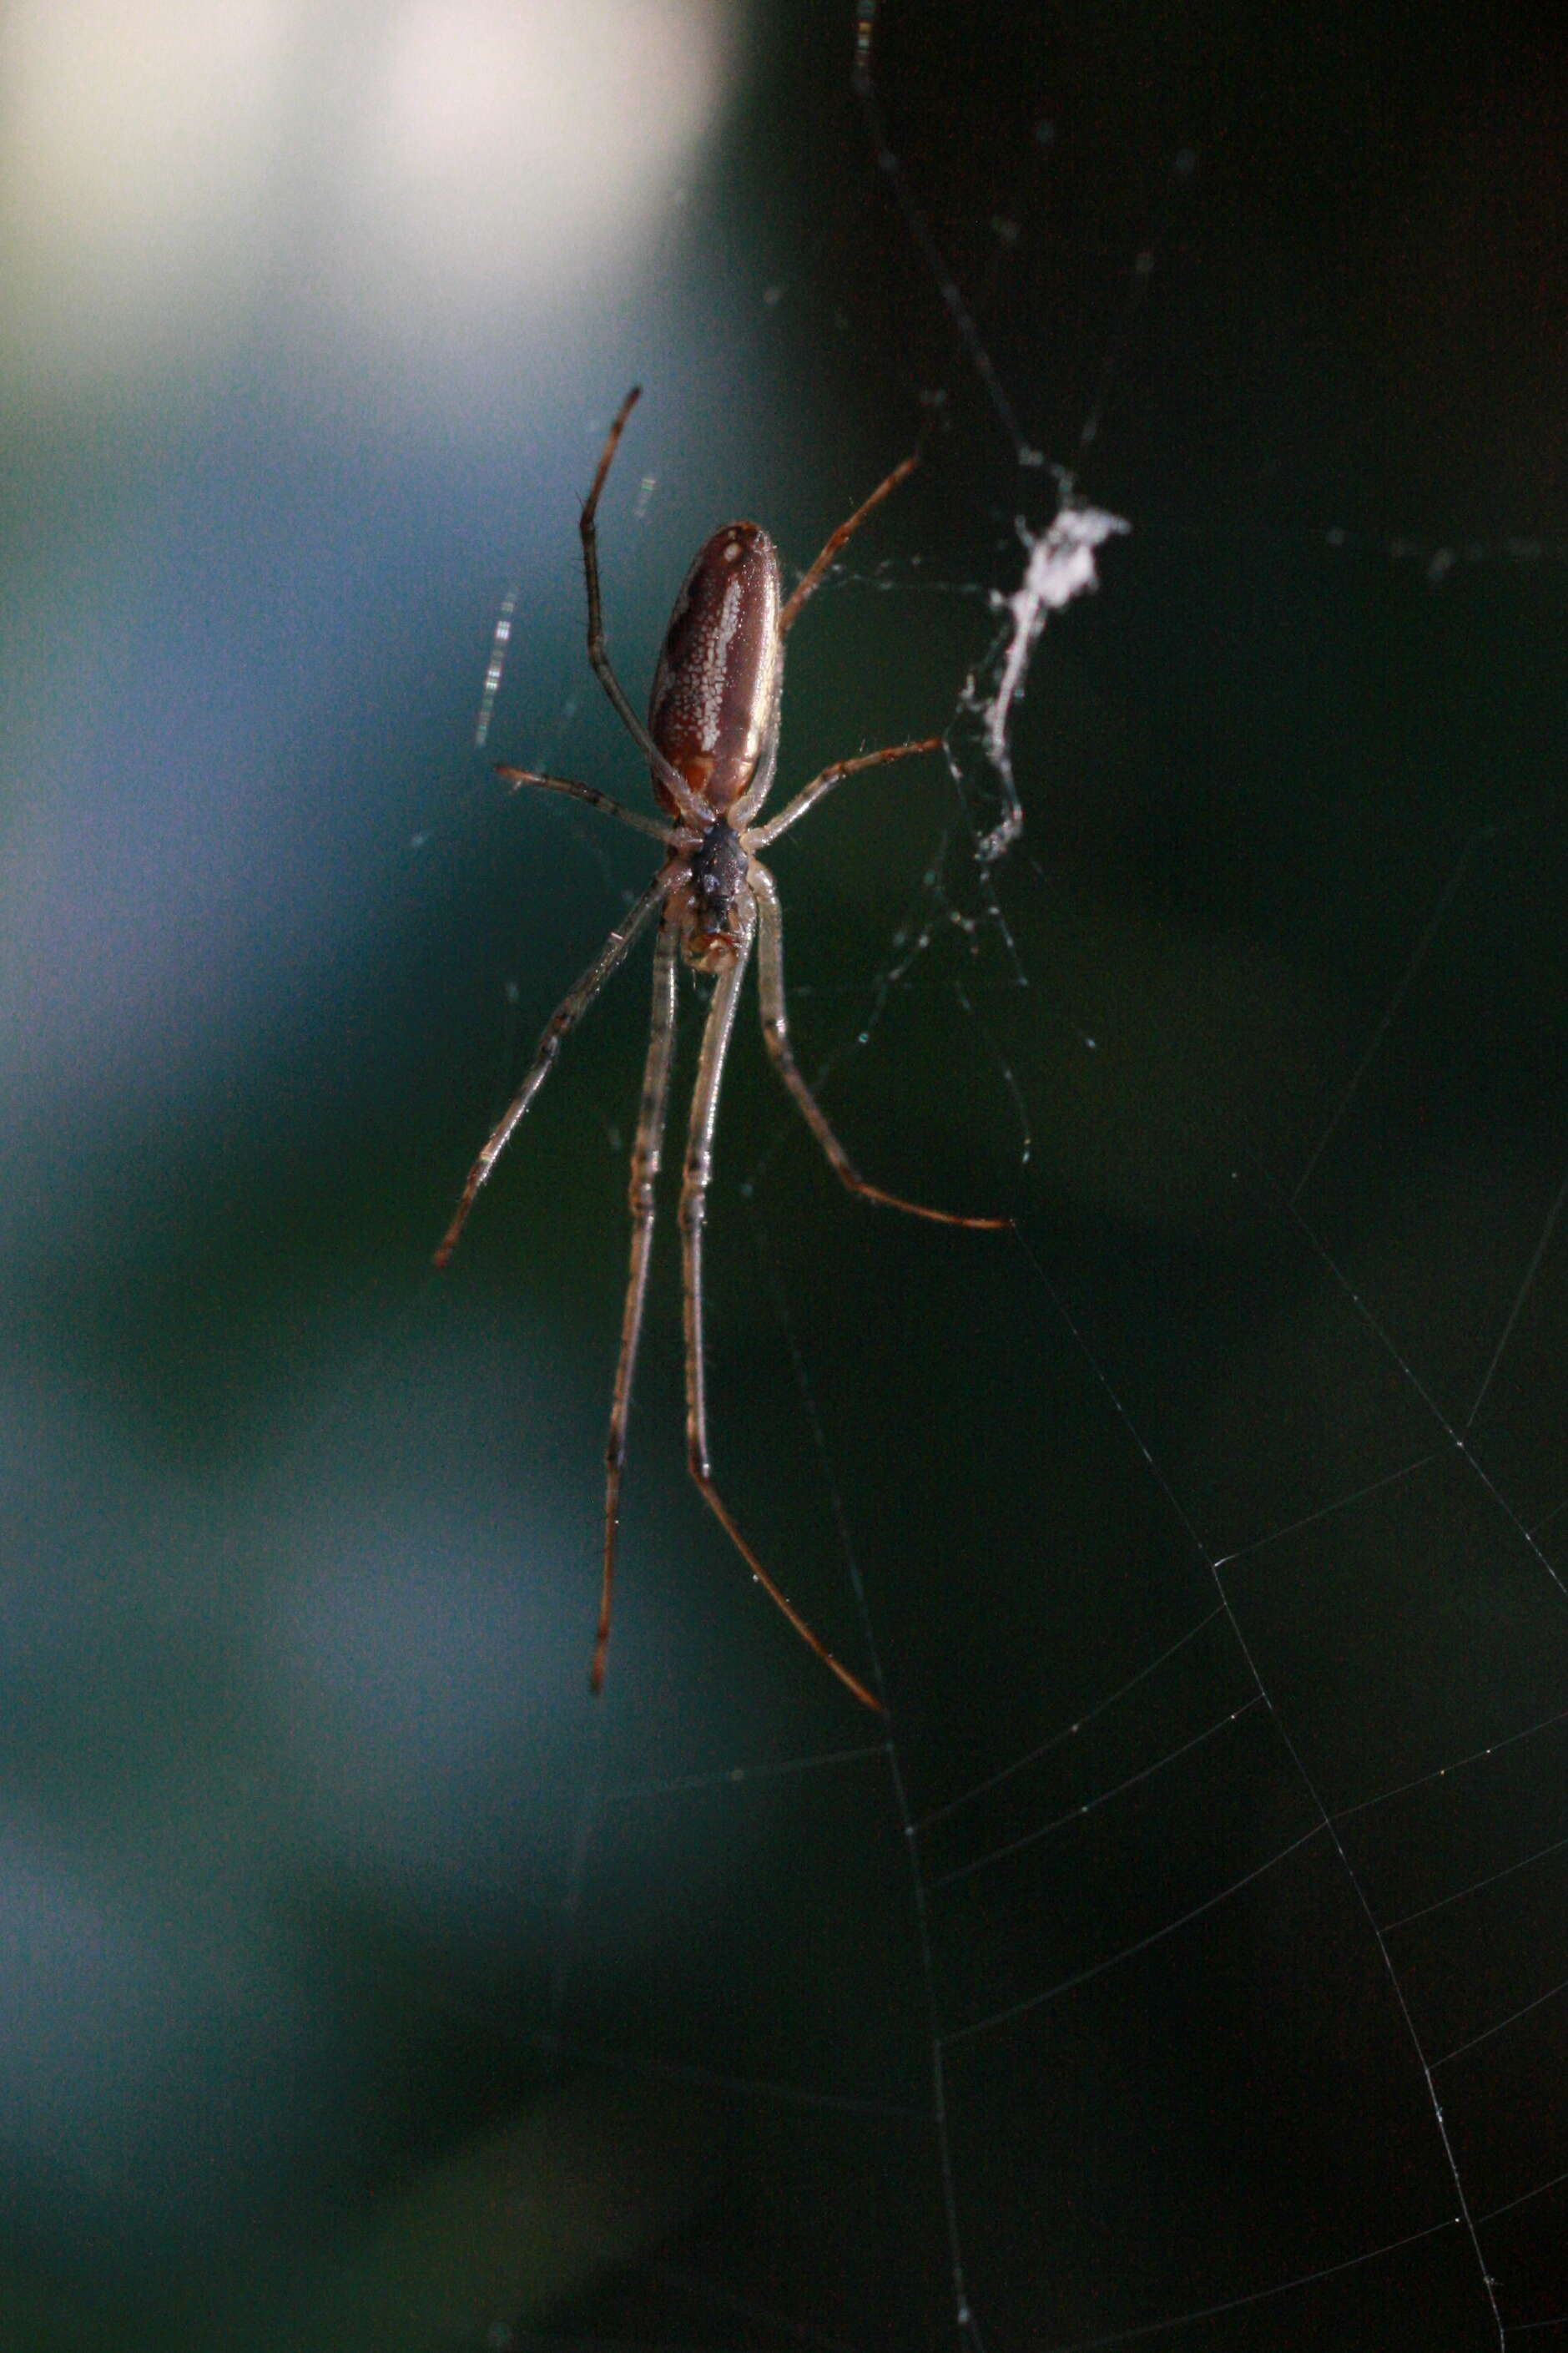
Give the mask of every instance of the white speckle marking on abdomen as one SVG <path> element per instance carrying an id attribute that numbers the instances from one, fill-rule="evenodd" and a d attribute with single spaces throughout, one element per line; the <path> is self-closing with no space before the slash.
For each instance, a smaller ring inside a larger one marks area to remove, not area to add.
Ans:
<path id="1" fill-rule="evenodd" d="M 711 754 L 716 750 L 729 652 L 740 623 L 743 587 L 739 576 L 726 583 L 715 627 L 700 642 L 700 665 L 694 668 L 693 689 L 699 744 L 702 752 Z"/>

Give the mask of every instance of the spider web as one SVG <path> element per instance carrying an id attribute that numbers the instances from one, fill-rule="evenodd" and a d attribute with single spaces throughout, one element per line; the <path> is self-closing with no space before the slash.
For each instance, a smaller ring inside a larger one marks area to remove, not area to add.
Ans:
<path id="1" fill-rule="evenodd" d="M 947 249 L 980 242 L 962 209 L 932 227 L 935 130 L 900 153 L 867 7 L 855 86 L 886 204 L 958 354 L 933 371 L 1000 520 L 989 572 L 942 585 L 855 554 L 839 592 L 874 590 L 896 614 L 964 596 L 986 619 L 946 735 L 954 808 L 868 978 L 796 984 L 831 1105 L 891 1166 L 913 1129 L 956 1200 L 1016 1205 L 1007 1244 L 868 1233 L 847 1210 L 827 1237 L 780 1229 L 779 1166 L 799 1140 L 771 1115 L 744 1167 L 752 1301 L 773 1333 L 717 1340 L 719 1421 L 787 1556 L 834 1563 L 836 1639 L 891 1695 L 889 1737 L 793 1741 L 785 1721 L 693 1730 L 677 1693 L 595 1761 L 564 1890 L 545 2042 L 564 2065 L 685 2088 L 726 2146 L 723 2177 L 677 2242 L 527 2343 L 1417 2346 L 1549 2342 L 1568 2327 L 1563 1767 L 1568 1731 L 1568 1589 L 1561 1559 L 1561 1218 L 1568 1190 L 1558 988 L 1564 845 L 1550 778 L 1563 733 L 1538 695 L 1489 746 L 1438 747 L 1448 660 L 1479 687 L 1475 646 L 1561 606 L 1560 554 L 1525 534 L 1406 536 L 1280 518 L 1277 495 L 1212 515 L 1118 452 L 1201 285 L 1191 247 L 1216 235 L 1185 144 L 1168 167 L 1176 206 L 1125 273 L 1070 463 L 1049 468 L 1021 423 L 1032 359 L 1002 364 Z M 693 1909 L 684 1872 L 653 1895 L 669 1853 L 709 1858 Z M 619 1935 L 639 1888 L 650 1914 L 629 1976 Z M 1041 638 L 1101 566 L 1100 605 Z M 985 305 L 1009 330 L 1005 258 Z M 1007 258 L 1030 229 L 991 222 Z M 1369 658 L 1396 671 L 1373 706 Z"/>
<path id="2" fill-rule="evenodd" d="M 871 170 L 848 208 L 871 257 L 851 288 L 940 411 L 931 464 L 966 486 L 903 558 L 858 546 L 812 616 L 820 638 L 856 629 L 898 675 L 901 637 L 969 638 L 946 732 L 949 796 L 869 877 L 855 939 L 882 944 L 859 976 L 786 871 L 795 1014 L 834 1114 L 881 1172 L 924 1163 L 931 1197 L 1015 1211 L 1006 1241 L 889 1229 L 832 1194 L 786 1114 L 736 1077 L 710 1348 L 721 1475 L 833 1641 L 889 1694 L 885 1740 L 753 1623 L 737 1663 L 728 1585 L 666 1457 L 658 1502 L 633 1503 L 610 1698 L 563 1775 L 582 1790 L 573 1820 L 544 1839 L 511 1986 L 477 2007 L 574 2097 L 596 2085 L 609 2139 L 647 2137 L 630 2198 L 663 2187 L 645 2252 L 533 2324 L 498 2313 L 495 2342 L 560 2345 L 1487 2346 L 1568 2332 L 1563 1767 L 1568 1711 L 1560 1406 L 1563 834 L 1547 781 L 1562 728 L 1531 688 L 1488 745 L 1446 683 L 1521 621 L 1542 649 L 1562 596 L 1559 554 L 1512 525 L 1471 534 L 1419 485 L 1429 537 L 1357 527 L 1376 499 L 1355 465 L 1249 385 L 1267 492 L 1230 480 L 1173 347 L 1214 298 L 1202 153 L 1146 125 L 1139 199 L 1068 269 L 1047 164 L 1101 185 L 1079 138 L 934 90 L 942 63 L 862 11 L 852 97 Z M 1043 277 L 1085 356 L 1049 394 L 1023 327 Z M 955 104 L 994 141 L 973 188 L 936 166 Z M 715 1572 L 653 1595 L 633 1564 L 700 1553 Z M 647 1397 L 672 1390 L 673 1349 L 654 1340 L 636 1446 L 658 1461 Z M 1150 445 L 1185 433 L 1186 491 Z M 988 209 L 1026 166 L 1016 220 Z"/>
<path id="3" fill-rule="evenodd" d="M 161 1062 L 154 1133 L 97 1120 L 113 989 L 71 1037 L 70 1082 L 35 1135 L 16 1088 L 18 1175 L 7 1189 L 34 1263 L 45 1224 L 68 1243 L 65 1313 L 16 1277 L 16 1330 L 50 1368 L 14 1385 L 6 1468 L 21 1498 L 10 1694 L 19 1754 L 70 1758 L 87 1792 L 68 1840 L 25 1781 L 5 1819 L 17 1966 L 0 2102 L 17 2219 L 3 2287 L 18 2344 L 1514 2349 L 1568 2341 L 1568 1455 L 1563 1440 L 1564 526 L 1555 381 L 1563 61 L 1546 36 L 1068 26 L 1013 5 L 810 9 L 758 33 L 742 239 L 724 169 L 672 206 L 625 370 L 596 353 L 576 456 L 549 466 L 548 522 L 432 587 L 342 710 L 309 712 L 298 795 L 237 892 L 227 1066 L 191 1110 Z M 625 746 L 581 664 L 581 585 L 563 483 L 580 487 L 621 390 L 648 387 L 602 511 L 611 640 L 638 701 L 673 579 L 737 490 L 799 565 L 924 426 L 922 466 L 837 568 L 795 633 L 781 789 L 826 759 L 943 729 L 944 758 L 849 783 L 782 845 L 791 1006 L 802 1066 L 868 1175 L 959 1208 L 1007 1211 L 1009 1234 L 952 1234 L 880 1215 L 836 1187 L 742 1016 L 719 1133 L 709 1290 L 716 1469 L 742 1525 L 845 1661 L 886 1692 L 886 1727 L 858 1711 L 748 1587 L 683 1477 L 668 1169 L 626 1486 L 616 1626 L 603 1702 L 582 1697 L 592 1630 L 601 1433 L 623 1281 L 626 1160 L 647 982 L 617 980 L 543 1093 L 444 1283 L 420 1271 L 487 1114 L 507 1100 L 540 1022 L 647 868 L 587 811 L 496 803 L 488 761 L 526 760 L 635 793 Z M 162 828 L 150 780 L 204 749 L 201 793 L 247 728 L 164 744 L 156 682 L 129 695 L 132 874 L 213 832 Z M 310 968 L 317 1029 L 237 976 L 264 965 L 249 904 L 331 944 Z M 393 545 L 420 556 L 491 508 L 518 423 L 490 426 L 490 473 Z M 260 575 L 292 593 L 297 515 L 258 516 Z M 193 670 L 223 666 L 167 583 L 142 649 L 184 629 Z M 161 560 L 220 590 L 239 565 L 172 533 Z M 358 880 L 411 835 L 356 935 L 336 866 Z M 327 821 L 321 739 L 353 736 L 354 786 Z M 144 1574 L 89 1589 L 58 1565 L 127 1547 Z M 229 448 L 184 470 L 178 493 L 205 529 Z M 330 629 L 371 641 L 331 548 Z M 103 1398 L 64 1416 L 56 1365 L 86 1363 Z M 350 512 L 394 501 L 395 467 L 350 473 Z M 451 742 L 477 704 L 484 756 L 451 788 Z M 93 770 L 111 765 L 121 712 L 87 730 Z M 238 1498 L 203 1482 L 234 1448 L 247 1465 Z M 155 1358 L 163 1418 L 125 1400 Z"/>

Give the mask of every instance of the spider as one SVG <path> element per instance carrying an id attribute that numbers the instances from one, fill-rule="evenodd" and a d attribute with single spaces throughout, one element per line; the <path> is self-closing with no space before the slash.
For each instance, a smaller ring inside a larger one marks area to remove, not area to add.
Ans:
<path id="1" fill-rule="evenodd" d="M 746 965 L 757 948 L 763 1037 L 780 1076 L 842 1183 L 858 1196 L 944 1225 L 1001 1230 L 1009 1219 L 955 1214 L 911 1202 L 866 1180 L 850 1162 L 795 1064 L 787 1034 L 781 907 L 774 881 L 758 856 L 846 776 L 941 748 L 940 737 L 909 742 L 829 765 L 765 823 L 755 821 L 775 777 L 785 637 L 837 553 L 919 461 L 908 457 L 834 533 L 786 601 L 776 545 L 758 524 L 738 521 L 715 532 L 699 552 L 678 596 L 657 664 L 646 728 L 631 708 L 607 657 L 601 607 L 595 519 L 600 496 L 640 386 L 631 389 L 611 426 L 580 521 L 588 608 L 587 657 L 613 707 L 648 763 L 663 820 L 632 810 L 580 781 L 501 765 L 503 779 L 571 796 L 660 841 L 667 860 L 547 1024 L 521 1086 L 476 1159 L 434 1261 L 438 1269 L 449 1261 L 477 1196 L 553 1065 L 561 1046 L 648 923 L 658 917 L 650 1034 L 630 1170 L 631 1256 L 607 1446 L 602 1591 L 589 1686 L 602 1689 L 608 1642 L 628 1412 L 646 1296 L 675 1033 L 677 956 L 714 981 L 694 1086 L 681 1190 L 687 1446 L 689 1475 L 757 1581 L 805 1643 L 860 1703 L 879 1715 L 882 1704 L 825 1645 L 763 1567 L 714 1485 L 709 1447 L 703 1327 L 703 1237 L 720 1088 Z"/>

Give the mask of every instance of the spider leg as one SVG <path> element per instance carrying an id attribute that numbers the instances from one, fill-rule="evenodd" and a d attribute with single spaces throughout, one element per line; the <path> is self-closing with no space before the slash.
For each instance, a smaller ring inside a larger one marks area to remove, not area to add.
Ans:
<path id="1" fill-rule="evenodd" d="M 609 660 L 603 621 L 597 557 L 596 507 L 628 417 L 640 396 L 640 386 L 634 386 L 626 397 L 611 427 L 580 521 L 588 608 L 587 648 L 589 662 L 618 717 L 673 797 L 681 814 L 700 834 L 709 822 L 686 781 L 659 751 L 622 690 Z"/>
<path id="2" fill-rule="evenodd" d="M 590 1688 L 596 1694 L 602 1689 L 609 1633 L 619 1514 L 619 1493 L 637 1354 L 644 1312 L 655 1216 L 655 1186 L 659 1167 L 668 1109 L 676 1017 L 676 985 L 679 922 L 667 903 L 656 944 L 650 1033 L 637 1125 L 631 1160 L 629 1192 L 632 1224 L 630 1267 L 605 1456 L 606 1465 L 603 1580 L 598 1623 L 590 1674 Z"/>
<path id="3" fill-rule="evenodd" d="M 779 637 L 784 637 L 805 602 L 820 584 L 832 561 L 875 509 L 914 471 L 919 463 L 918 450 L 895 468 L 851 516 L 834 532 L 784 607 L 779 618 Z"/>
<path id="4" fill-rule="evenodd" d="M 748 879 L 756 899 L 759 920 L 759 988 L 764 1039 L 782 1079 L 837 1176 L 847 1188 L 867 1198 L 934 1222 L 977 1229 L 1000 1230 L 1011 1225 L 1008 1219 L 958 1214 L 915 1203 L 868 1182 L 857 1171 L 797 1068 L 789 1041 L 784 978 L 782 913 L 775 884 L 765 868 L 753 858 L 748 866 Z"/>
<path id="5" fill-rule="evenodd" d="M 766 847 L 792 826 L 843 778 L 914 754 L 940 750 L 943 740 L 939 737 L 900 744 L 832 764 L 798 792 L 781 811 L 761 826 L 745 829 L 747 847 Z"/>
<path id="6" fill-rule="evenodd" d="M 497 763 L 495 773 L 513 789 L 524 784 L 573 797 L 645 834 L 669 845 L 673 838 L 668 826 L 644 813 L 630 809 L 597 789 L 578 781 Z"/>
<path id="7" fill-rule="evenodd" d="M 643 928 L 666 898 L 682 870 L 678 863 L 664 868 L 610 935 L 601 952 L 554 1012 L 540 1039 L 535 1056 L 518 1093 L 492 1132 L 470 1170 L 454 1214 L 433 1259 L 437 1269 L 444 1268 L 453 1253 L 477 1195 L 552 1066 L 561 1044 L 623 960 Z"/>
<path id="8" fill-rule="evenodd" d="M 703 1322 L 702 1244 L 719 1092 L 752 938 L 750 926 L 736 962 L 719 980 L 706 1024 L 692 1102 L 679 1211 L 682 1239 L 689 1471 L 705 1500 L 757 1581 L 810 1649 L 864 1705 L 879 1715 L 884 1712 L 878 1699 L 835 1658 L 769 1575 L 718 1494 L 711 1474 L 707 1426 Z"/>

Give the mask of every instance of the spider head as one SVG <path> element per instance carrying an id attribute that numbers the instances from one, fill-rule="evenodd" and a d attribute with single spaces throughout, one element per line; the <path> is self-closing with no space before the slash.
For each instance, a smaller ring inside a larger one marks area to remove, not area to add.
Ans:
<path id="1" fill-rule="evenodd" d="M 746 885 L 748 853 L 726 818 L 717 818 L 690 853 L 681 910 L 683 955 L 693 969 L 717 974 L 733 965 L 747 935 L 751 916 L 750 899 Z"/>

